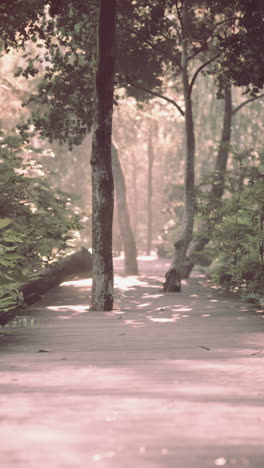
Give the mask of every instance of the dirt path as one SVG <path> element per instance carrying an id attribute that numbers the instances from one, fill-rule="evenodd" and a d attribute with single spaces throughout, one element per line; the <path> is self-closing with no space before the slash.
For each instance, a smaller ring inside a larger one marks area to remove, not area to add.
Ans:
<path id="1" fill-rule="evenodd" d="M 141 277 L 116 277 L 116 309 L 110 313 L 97 313 L 87 310 L 87 281 L 66 283 L 49 293 L 36 305 L 29 309 L 26 328 L 13 327 L 4 332 L 0 331 L 0 460 L 2 468 L 93 468 L 213 468 L 217 466 L 264 468 L 264 370 L 263 315 L 234 296 L 210 285 L 202 275 L 197 274 L 185 283 L 181 294 L 174 293 L 164 294 L 161 289 L 164 274 L 167 268 L 166 262 L 147 259 L 140 259 Z M 116 272 L 120 273 L 122 266 L 120 260 L 116 260 Z"/>

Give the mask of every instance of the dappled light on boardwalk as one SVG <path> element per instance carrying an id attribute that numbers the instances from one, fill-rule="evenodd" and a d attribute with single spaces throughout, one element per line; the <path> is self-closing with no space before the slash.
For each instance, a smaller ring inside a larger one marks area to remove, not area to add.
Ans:
<path id="1" fill-rule="evenodd" d="M 37 304 L 27 310 L 28 318 L 23 328 L 18 320 L 0 339 L 2 357 L 0 366 L 1 444 L 0 452 L 2 465 L 9 467 L 12 454 L 16 453 L 17 460 L 23 468 L 34 467 L 85 468 L 95 466 L 102 468 L 149 468 L 158 467 L 175 468 L 175 460 L 180 468 L 212 468 L 217 466 L 263 468 L 263 443 L 262 438 L 264 421 L 263 398 L 263 317 L 235 296 L 211 287 L 210 283 L 196 275 L 186 282 L 182 293 L 163 293 L 161 288 L 163 277 L 157 273 L 163 270 L 165 262 L 158 260 L 141 260 L 139 264 L 141 276 L 126 277 L 119 273 L 115 279 L 115 309 L 109 312 L 95 312 L 89 308 L 90 280 L 68 282 L 51 291 Z M 153 276 L 145 274 L 153 264 Z M 29 326 L 36 321 L 38 327 Z"/>
<path id="2" fill-rule="evenodd" d="M 119 276 L 116 275 L 114 279 L 114 286 L 124 292 L 128 290 L 137 286 L 148 286 L 148 282 L 144 281 L 144 280 L 137 276 L 127 276 L 123 277 Z"/>
<path id="3" fill-rule="evenodd" d="M 76 280 L 68 281 L 62 284 L 60 287 L 67 286 L 72 286 L 78 288 L 86 288 L 91 286 L 92 284 L 92 279 L 90 278 L 86 278 L 88 279 Z"/>
<path id="4" fill-rule="evenodd" d="M 50 306 L 46 308 L 50 311 L 54 311 L 55 313 L 62 312 L 60 313 L 66 312 L 69 314 L 67 315 L 57 315 L 57 318 L 62 319 L 69 319 L 80 314 L 86 313 L 88 310 L 88 306 L 82 305 L 73 305 L 69 306 Z"/>

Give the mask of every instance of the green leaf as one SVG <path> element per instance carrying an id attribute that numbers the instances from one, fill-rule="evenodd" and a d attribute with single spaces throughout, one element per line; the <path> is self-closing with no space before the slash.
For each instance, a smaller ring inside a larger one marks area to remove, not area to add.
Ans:
<path id="1" fill-rule="evenodd" d="M 12 220 L 9 218 L 1 218 L 0 221 L 0 230 L 3 229 L 8 226 L 12 223 Z"/>

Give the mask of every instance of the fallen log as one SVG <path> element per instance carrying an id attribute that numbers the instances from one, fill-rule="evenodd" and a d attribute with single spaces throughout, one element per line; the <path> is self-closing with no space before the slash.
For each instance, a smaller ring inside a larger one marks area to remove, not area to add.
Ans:
<path id="1" fill-rule="evenodd" d="M 72 278 L 81 276 L 84 277 L 90 277 L 92 274 L 92 256 L 88 250 L 84 248 L 80 248 L 82 249 L 58 261 L 53 263 L 48 267 L 37 273 L 36 274 L 36 279 L 33 279 L 28 282 L 23 284 L 19 289 L 23 294 L 26 305 L 29 305 L 35 302 L 35 295 L 39 296 L 45 292 L 57 286 L 63 282 Z"/>
<path id="2" fill-rule="evenodd" d="M 36 273 L 33 278 L 19 287 L 19 292 L 23 293 L 23 302 L 24 300 L 23 308 L 20 306 L 8 311 L 0 311 L 0 325 L 4 325 L 13 319 L 16 315 L 21 314 L 22 310 L 40 299 L 42 294 L 64 282 L 71 279 L 81 277 L 92 277 L 92 255 L 88 250 L 82 247 L 80 250 L 64 258 L 53 263 L 48 267 Z"/>

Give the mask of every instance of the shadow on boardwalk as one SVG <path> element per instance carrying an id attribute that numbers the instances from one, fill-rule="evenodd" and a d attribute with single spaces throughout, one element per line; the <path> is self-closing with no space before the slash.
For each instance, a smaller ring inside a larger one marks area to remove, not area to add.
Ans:
<path id="1" fill-rule="evenodd" d="M 98 313 L 87 309 L 89 280 L 65 283 L 49 293 L 36 305 L 27 311 L 32 326 L 10 328 L 0 336 L 1 365 L 0 382 L 1 423 L 0 430 L 0 457 L 3 467 L 85 467 L 96 466 L 110 468 L 154 467 L 201 468 L 218 466 L 264 468 L 264 451 L 262 439 L 264 421 L 263 398 L 264 379 L 263 368 L 263 318 L 254 308 L 242 302 L 238 297 L 210 284 L 203 275 L 196 274 L 184 284 L 182 294 L 162 292 L 162 281 L 168 266 L 167 262 L 146 258 L 140 260 L 141 277 L 123 277 L 121 260 L 116 260 L 116 299 L 114 312 Z"/>

